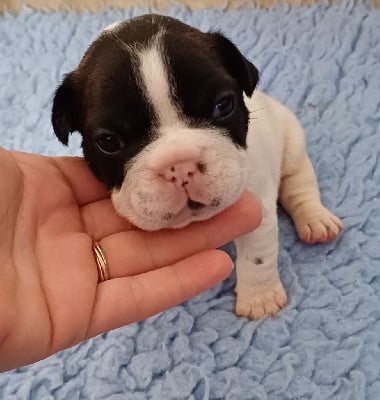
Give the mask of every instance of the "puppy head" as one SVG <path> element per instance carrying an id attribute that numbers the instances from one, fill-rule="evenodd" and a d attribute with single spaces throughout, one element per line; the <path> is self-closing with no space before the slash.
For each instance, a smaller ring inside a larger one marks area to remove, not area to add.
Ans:
<path id="1" fill-rule="evenodd" d="M 89 48 L 76 70 L 67 75 L 55 95 L 52 114 L 52 121 L 55 134 L 66 145 L 70 132 L 79 131 L 84 139 L 82 145 L 85 159 L 96 176 L 111 189 L 111 197 L 116 210 L 140 228 L 147 230 L 182 227 L 195 220 L 207 219 L 234 203 L 245 188 L 247 171 L 245 150 L 249 116 L 244 101 L 244 95 L 251 96 L 258 80 L 258 73 L 255 67 L 245 59 L 230 41 L 218 33 L 203 33 L 169 17 L 148 15 L 107 27 Z"/>

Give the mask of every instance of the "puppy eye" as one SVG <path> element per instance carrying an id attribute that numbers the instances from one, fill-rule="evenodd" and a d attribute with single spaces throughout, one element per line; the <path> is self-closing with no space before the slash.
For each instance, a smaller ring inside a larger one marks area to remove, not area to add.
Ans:
<path id="1" fill-rule="evenodd" d="M 111 155 L 118 153 L 123 147 L 124 145 L 123 143 L 116 134 L 111 133 L 107 132 L 108 133 L 102 133 L 98 135 L 95 139 L 95 142 L 97 146 L 102 152 L 106 154 Z"/>
<path id="2" fill-rule="evenodd" d="M 230 95 L 223 98 L 216 103 L 213 110 L 212 117 L 214 119 L 218 119 L 226 117 L 230 115 L 231 115 L 235 108 L 235 97 Z"/>

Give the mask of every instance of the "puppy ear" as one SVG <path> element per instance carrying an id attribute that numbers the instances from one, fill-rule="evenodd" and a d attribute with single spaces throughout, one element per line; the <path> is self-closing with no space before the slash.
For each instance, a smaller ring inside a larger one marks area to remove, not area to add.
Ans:
<path id="1" fill-rule="evenodd" d="M 51 119 L 54 131 L 59 140 L 67 146 L 70 133 L 78 130 L 78 106 L 76 84 L 72 72 L 65 77 L 65 78 L 56 91 L 53 103 L 52 114 Z"/>
<path id="2" fill-rule="evenodd" d="M 232 42 L 220 33 L 214 32 L 210 34 L 214 41 L 217 50 L 223 61 L 225 66 L 231 75 L 239 82 L 240 86 L 247 96 L 251 97 L 252 94 L 259 80 L 259 73 L 255 66 L 244 57 Z"/>

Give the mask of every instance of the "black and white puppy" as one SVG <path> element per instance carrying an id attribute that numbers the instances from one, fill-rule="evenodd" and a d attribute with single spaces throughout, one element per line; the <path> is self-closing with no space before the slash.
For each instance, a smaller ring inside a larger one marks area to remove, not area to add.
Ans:
<path id="1" fill-rule="evenodd" d="M 277 268 L 278 246 L 277 199 L 294 220 L 300 238 L 308 242 L 323 242 L 335 239 L 342 227 L 341 221 L 321 205 L 318 186 L 312 166 L 305 149 L 303 130 L 294 115 L 282 105 L 255 89 L 258 81 L 258 71 L 227 38 L 218 33 L 203 33 L 172 18 L 155 15 L 146 15 L 132 20 L 114 24 L 105 29 L 89 48 L 77 68 L 67 75 L 55 95 L 52 116 L 54 131 L 61 142 L 67 145 L 70 132 L 79 131 L 83 137 L 84 156 L 94 174 L 110 188 L 112 201 L 117 212 L 145 231 L 181 227 L 195 221 L 208 219 L 234 203 L 246 188 L 260 199 L 263 207 L 263 220 L 259 229 L 236 240 L 237 256 L 236 314 L 254 319 L 274 314 L 286 304 L 286 294 L 280 281 Z M 250 121 L 250 111 L 255 116 Z"/>

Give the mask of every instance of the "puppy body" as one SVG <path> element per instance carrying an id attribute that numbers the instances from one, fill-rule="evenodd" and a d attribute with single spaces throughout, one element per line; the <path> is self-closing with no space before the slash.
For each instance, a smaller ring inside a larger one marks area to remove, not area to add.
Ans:
<path id="1" fill-rule="evenodd" d="M 236 240 L 237 256 L 237 296 L 236 311 L 238 315 L 247 316 L 254 320 L 266 315 L 273 315 L 287 303 L 287 297 L 278 275 L 277 263 L 278 255 L 278 237 L 277 204 L 278 199 L 294 221 L 300 238 L 309 243 L 326 242 L 335 238 L 342 228 L 341 221 L 331 213 L 321 204 L 317 180 L 311 163 L 306 151 L 303 129 L 292 112 L 275 100 L 256 90 L 251 99 L 246 99 L 248 107 L 252 112 L 252 122 L 249 127 L 247 139 L 248 143 L 247 149 L 249 161 L 249 167 L 247 187 L 262 203 L 263 217 L 260 227 L 255 231 Z"/>
<path id="2" fill-rule="evenodd" d="M 77 130 L 82 134 L 84 155 L 92 171 L 110 188 L 113 203 L 117 211 L 142 229 L 178 228 L 197 220 L 206 220 L 234 203 L 246 188 L 261 201 L 263 208 L 263 222 L 257 230 L 237 240 L 237 314 L 254 319 L 274 314 L 286 304 L 286 295 L 278 275 L 277 265 L 278 247 L 277 202 L 278 198 L 293 219 L 300 237 L 307 242 L 327 241 L 336 237 L 342 227 L 341 222 L 321 205 L 316 178 L 305 148 L 303 131 L 294 115 L 282 105 L 255 89 L 259 77 L 256 68 L 242 56 L 233 44 L 219 34 L 200 32 L 171 18 L 152 15 L 113 25 L 105 30 L 91 46 L 76 70 L 69 74 L 56 93 L 53 109 L 53 127 L 59 139 L 66 144 L 70 132 Z"/>

